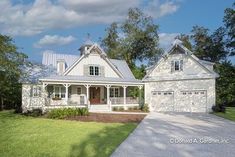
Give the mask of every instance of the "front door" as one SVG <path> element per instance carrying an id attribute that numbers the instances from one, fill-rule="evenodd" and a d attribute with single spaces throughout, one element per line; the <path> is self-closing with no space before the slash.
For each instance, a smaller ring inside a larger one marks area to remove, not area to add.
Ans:
<path id="1" fill-rule="evenodd" d="M 100 104 L 100 87 L 90 87 L 90 104 Z"/>

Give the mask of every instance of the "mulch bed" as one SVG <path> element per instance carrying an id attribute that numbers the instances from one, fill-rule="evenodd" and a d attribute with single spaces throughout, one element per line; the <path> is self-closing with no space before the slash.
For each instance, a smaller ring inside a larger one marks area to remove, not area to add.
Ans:
<path id="1" fill-rule="evenodd" d="M 72 120 L 88 122 L 96 122 L 113 123 L 131 123 L 129 122 L 139 123 L 143 120 L 146 115 L 142 114 L 118 114 L 100 113 L 90 113 L 89 116 L 79 116 L 66 118 L 66 120 Z"/>

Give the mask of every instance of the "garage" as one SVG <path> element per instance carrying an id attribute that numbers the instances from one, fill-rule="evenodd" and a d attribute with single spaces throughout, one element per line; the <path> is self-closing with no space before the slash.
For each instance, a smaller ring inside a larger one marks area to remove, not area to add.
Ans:
<path id="1" fill-rule="evenodd" d="M 152 93 L 152 97 L 151 104 L 154 111 L 174 111 L 174 92 L 172 91 L 153 91 Z"/>
<path id="2" fill-rule="evenodd" d="M 176 104 L 175 105 L 175 111 L 182 112 L 206 112 L 207 105 L 206 107 L 207 97 L 206 90 L 191 90 L 187 91 L 181 91 L 179 94 L 179 98 Z"/>
<path id="3" fill-rule="evenodd" d="M 178 92 L 170 91 L 153 91 L 151 92 L 152 94 L 151 106 L 153 110 L 153 111 L 162 112 L 169 112 L 173 111 L 180 112 L 206 112 L 206 103 L 207 101 L 206 92 L 207 94 L 206 90 L 189 90 L 185 91 L 176 91 Z"/>

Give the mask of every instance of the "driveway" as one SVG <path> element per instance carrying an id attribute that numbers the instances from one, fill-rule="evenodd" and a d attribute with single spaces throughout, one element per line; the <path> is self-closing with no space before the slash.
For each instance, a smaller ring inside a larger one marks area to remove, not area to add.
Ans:
<path id="1" fill-rule="evenodd" d="M 235 151 L 235 123 L 231 121 L 220 118 L 214 115 L 208 114 L 173 113 L 150 113 L 139 125 L 135 130 L 115 151 L 111 156 L 114 157 L 182 157 L 222 157 L 220 156 L 229 157 L 234 157 Z"/>

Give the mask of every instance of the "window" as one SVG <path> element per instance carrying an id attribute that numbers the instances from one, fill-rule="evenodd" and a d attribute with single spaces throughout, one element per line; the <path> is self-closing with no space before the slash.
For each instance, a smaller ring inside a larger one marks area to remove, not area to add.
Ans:
<path id="1" fill-rule="evenodd" d="M 119 97 L 119 88 L 117 87 L 111 87 L 110 90 L 110 97 Z"/>
<path id="2" fill-rule="evenodd" d="M 89 66 L 89 70 L 90 76 L 99 76 L 99 75 L 100 71 L 99 73 L 100 70 L 98 66 Z"/>
<path id="3" fill-rule="evenodd" d="M 175 60 L 171 62 L 171 69 L 172 73 L 174 71 L 183 71 L 183 60 Z"/>
<path id="4" fill-rule="evenodd" d="M 77 87 L 77 93 L 78 95 L 82 94 L 82 90 L 81 87 Z"/>
<path id="5" fill-rule="evenodd" d="M 175 71 L 179 71 L 180 69 L 180 65 L 179 61 L 175 61 L 174 64 L 175 62 L 174 66 L 175 64 Z"/>
<path id="6" fill-rule="evenodd" d="M 61 86 L 55 86 L 54 89 L 54 96 L 58 98 L 65 98 L 65 87 Z"/>
<path id="7" fill-rule="evenodd" d="M 35 86 L 33 86 L 33 91 L 32 89 L 33 94 L 32 92 L 33 97 L 37 97 L 41 96 L 41 87 Z"/>
<path id="8" fill-rule="evenodd" d="M 65 70 L 65 61 L 62 60 L 58 60 L 57 63 L 57 73 L 62 74 Z"/>

